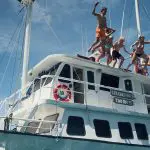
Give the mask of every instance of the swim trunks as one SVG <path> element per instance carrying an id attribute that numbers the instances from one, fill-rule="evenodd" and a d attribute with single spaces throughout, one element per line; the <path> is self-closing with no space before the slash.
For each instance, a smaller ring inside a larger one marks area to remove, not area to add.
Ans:
<path id="1" fill-rule="evenodd" d="M 118 59 L 123 56 L 118 52 L 119 51 L 113 50 L 112 55 L 113 60 Z"/>
<path id="2" fill-rule="evenodd" d="M 101 38 L 106 37 L 105 30 L 98 27 L 96 29 L 96 38 Z"/>

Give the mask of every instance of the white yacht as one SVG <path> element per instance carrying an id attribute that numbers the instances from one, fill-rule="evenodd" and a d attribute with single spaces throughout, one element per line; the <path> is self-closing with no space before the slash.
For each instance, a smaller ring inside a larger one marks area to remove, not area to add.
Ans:
<path id="1" fill-rule="evenodd" d="M 48 56 L 29 71 L 27 71 L 27 58 L 24 58 L 22 89 L 5 99 L 1 104 L 1 110 L 2 110 L 0 118 L 1 127 L 0 134 L 0 150 L 72 150 L 93 150 L 121 150 L 149 150 L 150 148 L 150 77 L 123 71 L 116 68 L 112 68 L 105 65 L 98 64 L 89 60 L 88 58 L 80 56 L 69 56 L 61 54 Z M 30 18 L 33 0 L 23 0 L 29 12 L 27 19 L 29 21 L 27 24 L 26 30 L 30 30 Z M 27 56 L 29 48 L 28 44 L 29 36 L 28 31 L 25 36 L 27 43 L 25 41 L 25 52 L 24 56 Z"/>

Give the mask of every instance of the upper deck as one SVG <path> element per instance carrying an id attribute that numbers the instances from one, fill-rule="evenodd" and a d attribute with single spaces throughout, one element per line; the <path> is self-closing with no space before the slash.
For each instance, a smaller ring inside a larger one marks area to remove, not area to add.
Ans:
<path id="1" fill-rule="evenodd" d="M 58 85 L 65 85 L 68 89 L 71 95 L 70 98 L 69 103 L 77 103 L 99 107 L 114 109 L 119 111 L 123 111 L 143 113 L 147 114 L 149 109 L 150 99 L 149 94 L 150 96 L 150 90 L 149 92 L 150 84 L 150 78 L 139 74 L 135 74 L 131 72 L 126 72 L 120 69 L 114 68 L 109 67 L 104 65 L 98 64 L 89 60 L 78 57 L 75 57 L 63 55 L 50 55 L 43 60 L 32 69 L 29 73 L 29 82 L 33 81 L 36 78 L 42 78 L 38 83 L 44 82 L 45 78 L 49 78 L 47 74 L 52 66 L 55 66 L 57 70 L 54 74 L 50 74 L 55 76 L 53 82 L 51 79 L 48 81 L 52 81 L 49 85 L 47 82 L 45 86 L 42 85 L 40 89 L 40 99 L 52 99 L 56 100 L 60 95 L 56 96 L 54 93 L 55 89 L 58 93 Z M 57 67 L 54 65 L 60 63 Z"/>
<path id="2" fill-rule="evenodd" d="M 27 103 L 23 101 L 23 107 L 26 107 L 30 104 L 40 104 L 45 102 L 44 100 L 50 99 L 54 101 L 58 101 L 63 102 L 69 104 L 73 107 L 92 106 L 97 109 L 101 108 L 113 110 L 121 112 L 135 113 L 140 113 L 147 114 L 150 109 L 150 78 L 141 75 L 128 72 L 118 69 L 95 63 L 89 60 L 83 59 L 78 57 L 74 57 L 63 55 L 50 55 L 43 60 L 29 71 L 28 81 L 30 86 L 27 92 Z"/>

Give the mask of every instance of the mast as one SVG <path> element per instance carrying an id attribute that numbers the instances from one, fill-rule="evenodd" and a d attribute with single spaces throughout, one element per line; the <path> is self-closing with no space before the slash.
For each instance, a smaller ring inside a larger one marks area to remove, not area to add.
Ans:
<path id="1" fill-rule="evenodd" d="M 22 86 L 21 84 L 22 95 L 24 95 L 26 90 L 25 91 L 27 83 L 28 70 L 29 58 L 30 42 L 31 26 L 32 19 L 31 21 L 32 15 L 32 7 L 34 0 L 17 0 L 23 4 L 23 6 L 25 6 L 27 10 L 26 21 L 25 29 L 24 42 L 24 53 L 23 62 L 22 77 Z"/>
<path id="2" fill-rule="evenodd" d="M 139 1 L 137 0 L 135 0 L 135 5 L 136 19 L 137 25 L 138 37 L 141 35 L 141 27 L 140 20 L 139 7 Z"/>

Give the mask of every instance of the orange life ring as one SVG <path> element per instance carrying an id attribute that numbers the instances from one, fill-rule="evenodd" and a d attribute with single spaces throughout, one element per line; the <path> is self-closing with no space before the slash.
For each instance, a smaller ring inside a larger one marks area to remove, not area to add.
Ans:
<path id="1" fill-rule="evenodd" d="M 59 85 L 53 90 L 53 94 L 56 101 L 59 100 L 65 102 L 69 102 L 71 99 L 71 92 L 68 86 L 64 85 L 65 84 L 61 84 Z"/>

